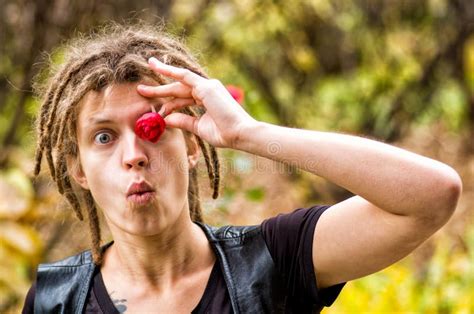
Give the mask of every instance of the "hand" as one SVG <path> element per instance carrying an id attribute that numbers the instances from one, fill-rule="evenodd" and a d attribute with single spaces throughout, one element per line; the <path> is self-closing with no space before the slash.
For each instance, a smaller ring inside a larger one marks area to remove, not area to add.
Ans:
<path id="1" fill-rule="evenodd" d="M 165 119 L 167 126 L 186 130 L 191 132 L 215 147 L 224 147 L 235 148 L 235 144 L 243 130 L 257 122 L 236 102 L 221 82 L 215 79 L 207 79 L 189 70 L 165 64 L 153 57 L 148 60 L 149 65 L 154 72 L 171 78 L 176 81 L 169 84 L 154 86 L 139 84 L 136 89 L 142 96 L 150 98 L 173 97 L 170 101 L 164 103 L 161 112 L 165 112 Z M 205 106 L 206 112 L 200 117 L 194 117 L 187 114 L 172 111 L 191 105 Z"/>

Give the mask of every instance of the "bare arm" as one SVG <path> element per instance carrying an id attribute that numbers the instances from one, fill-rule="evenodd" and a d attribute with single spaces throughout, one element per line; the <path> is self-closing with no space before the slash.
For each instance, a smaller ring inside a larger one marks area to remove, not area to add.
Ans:
<path id="1" fill-rule="evenodd" d="M 349 135 L 289 128 L 258 122 L 242 130 L 235 144 L 235 148 L 278 161 L 294 164 L 302 169 L 323 177 L 357 195 L 334 205 L 321 216 L 314 234 L 313 261 L 319 288 L 358 278 L 378 271 L 397 261 L 411 252 L 446 222 L 453 213 L 462 189 L 462 185 L 459 175 L 450 167 L 442 163 L 387 144 L 360 137 Z"/>

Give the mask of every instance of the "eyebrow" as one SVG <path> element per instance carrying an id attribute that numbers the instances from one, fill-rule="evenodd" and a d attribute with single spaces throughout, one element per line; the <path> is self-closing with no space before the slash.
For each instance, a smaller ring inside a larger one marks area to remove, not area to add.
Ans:
<path id="1" fill-rule="evenodd" d="M 102 117 L 94 117 L 94 116 L 88 118 L 86 124 L 83 129 L 84 131 L 84 136 L 88 136 L 88 134 L 94 130 L 97 125 L 105 124 L 114 123 L 114 121 L 108 118 Z"/>
<path id="2" fill-rule="evenodd" d="M 97 117 L 90 117 L 87 121 L 88 125 L 104 124 L 109 123 L 113 123 L 114 121 L 107 118 Z"/>

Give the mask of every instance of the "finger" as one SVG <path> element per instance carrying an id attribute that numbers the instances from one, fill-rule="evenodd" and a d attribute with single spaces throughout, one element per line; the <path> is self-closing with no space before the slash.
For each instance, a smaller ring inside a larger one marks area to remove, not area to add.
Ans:
<path id="1" fill-rule="evenodd" d="M 188 131 L 192 133 L 197 135 L 197 127 L 199 119 L 198 117 L 194 117 L 186 114 L 175 112 L 165 117 L 165 119 L 166 125 L 172 128 L 180 128 Z"/>
<path id="2" fill-rule="evenodd" d="M 174 82 L 172 83 L 163 85 L 153 86 L 141 84 L 137 85 L 137 90 L 142 96 L 151 98 L 152 97 L 182 97 L 187 98 L 192 96 L 190 87 L 187 86 L 179 82 Z"/>
<path id="3" fill-rule="evenodd" d="M 177 98 L 163 104 L 162 106 L 162 110 L 164 110 L 164 114 L 166 115 L 170 113 L 175 110 L 178 110 L 184 107 L 189 106 L 196 105 L 195 100 L 192 98 Z"/>
<path id="4" fill-rule="evenodd" d="M 187 85 L 195 87 L 199 83 L 205 81 L 206 79 L 193 72 L 189 70 L 184 68 L 180 68 L 170 65 L 163 63 L 154 57 L 150 57 L 148 62 L 152 69 L 161 74 L 175 79 Z"/>

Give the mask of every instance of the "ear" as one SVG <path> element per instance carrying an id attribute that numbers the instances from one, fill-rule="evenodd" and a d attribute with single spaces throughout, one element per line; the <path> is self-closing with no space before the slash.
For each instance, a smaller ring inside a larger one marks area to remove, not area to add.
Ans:
<path id="1" fill-rule="evenodd" d="M 83 188 L 87 190 L 89 190 L 87 179 L 83 171 L 78 157 L 67 156 L 67 167 L 70 174 L 73 178 L 75 182 Z"/>
<path id="2" fill-rule="evenodd" d="M 191 134 L 185 134 L 186 143 L 187 149 L 188 160 L 189 168 L 193 168 L 197 165 L 200 154 L 199 146 L 196 138 L 193 134 L 189 133 Z"/>

